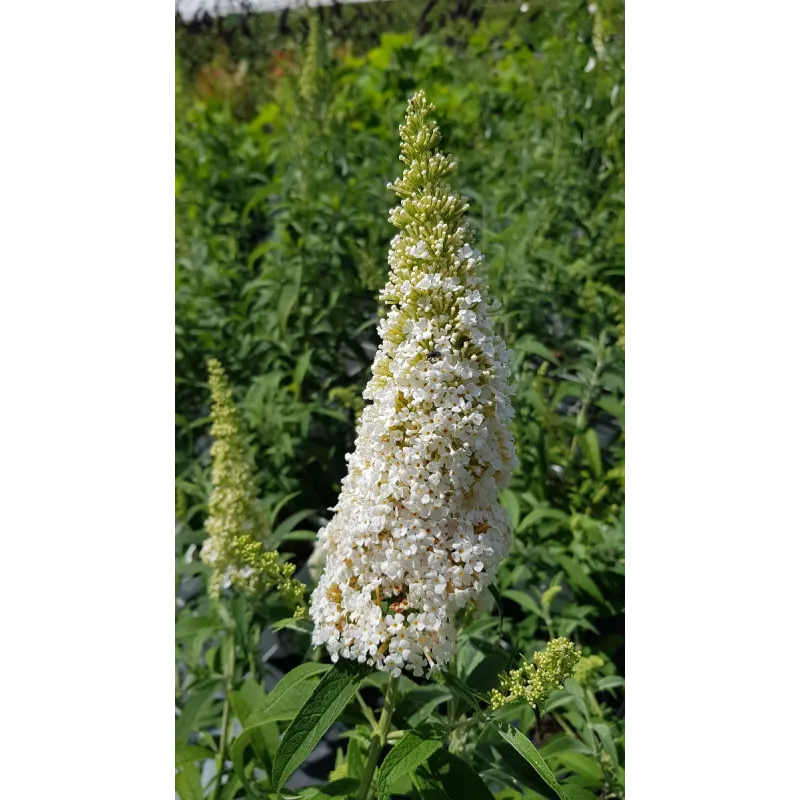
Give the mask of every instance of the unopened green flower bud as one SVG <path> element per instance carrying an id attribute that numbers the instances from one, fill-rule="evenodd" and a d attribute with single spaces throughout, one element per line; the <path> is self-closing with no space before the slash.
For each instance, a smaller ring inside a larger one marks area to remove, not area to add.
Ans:
<path id="1" fill-rule="evenodd" d="M 592 677 L 605 663 L 603 659 L 596 655 L 591 655 L 583 658 L 579 661 L 575 669 L 574 679 L 580 686 L 587 686 Z"/>
<path id="2" fill-rule="evenodd" d="M 521 667 L 499 675 L 500 691 L 496 689 L 490 692 L 489 698 L 493 711 L 514 700 L 523 698 L 533 707 L 542 707 L 552 691 L 563 688 L 564 682 L 573 675 L 575 668 L 581 657 L 580 651 L 576 651 L 573 643 L 564 637 L 549 641 L 544 651 L 535 653 L 532 661 L 523 660 Z"/>

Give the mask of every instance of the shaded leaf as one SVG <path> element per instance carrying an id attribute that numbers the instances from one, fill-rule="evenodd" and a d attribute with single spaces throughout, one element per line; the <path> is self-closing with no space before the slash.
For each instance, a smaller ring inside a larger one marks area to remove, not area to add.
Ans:
<path id="1" fill-rule="evenodd" d="M 544 617 L 542 610 L 532 596 L 522 591 L 513 589 L 509 589 L 502 592 L 503 596 L 514 601 L 523 608 L 534 613 L 540 617 Z"/>
<path id="2" fill-rule="evenodd" d="M 193 689 L 188 700 L 176 719 L 175 728 L 175 734 L 176 744 L 185 744 L 193 731 L 196 718 L 211 700 L 214 692 L 220 682 L 216 680 Z"/>
<path id="3" fill-rule="evenodd" d="M 493 795 L 479 774 L 465 761 L 449 751 L 439 750 L 432 755 L 428 762 L 428 767 L 433 775 L 435 775 L 450 800 L 460 800 L 468 798 L 472 800 L 493 800 Z"/>
<path id="4" fill-rule="evenodd" d="M 302 793 L 304 800 L 344 800 L 358 791 L 359 785 L 359 781 L 349 777 L 335 780 L 325 786 L 317 787 L 311 787 Z"/>
<path id="5" fill-rule="evenodd" d="M 604 691 L 623 686 L 625 685 L 625 681 L 623 677 L 616 675 L 602 677 L 597 683 L 597 691 Z"/>
<path id="6" fill-rule="evenodd" d="M 175 790 L 181 800 L 204 800 L 199 769 L 194 764 L 189 763 L 184 766 L 176 775 L 175 782 Z"/>
<path id="7" fill-rule="evenodd" d="M 370 669 L 353 661 L 343 659 L 338 661 L 334 667 L 328 671 L 298 713 L 284 735 L 276 754 L 272 770 L 273 784 L 278 793 L 288 778 L 303 762 L 312 751 L 322 737 L 350 701 Z"/>
<path id="8" fill-rule="evenodd" d="M 377 777 L 377 792 L 378 800 L 388 800 L 390 796 L 390 787 L 403 776 L 409 774 L 417 767 L 423 763 L 437 750 L 442 746 L 442 742 L 437 740 L 424 738 L 414 731 L 410 731 L 399 741 L 389 753 L 379 769 Z"/>
<path id="9" fill-rule="evenodd" d="M 521 533 L 531 528 L 539 521 L 545 519 L 551 519 L 559 521 L 566 521 L 568 518 L 564 512 L 548 506 L 541 506 L 534 509 L 527 514 L 520 523 L 517 533 Z"/>
<path id="10" fill-rule="evenodd" d="M 197 745 L 180 745 L 176 747 L 175 766 L 179 767 L 187 763 L 193 762 L 206 759 L 213 759 L 215 755 L 212 751 L 204 747 Z"/>
<path id="11" fill-rule="evenodd" d="M 580 436 L 586 458 L 594 475 L 598 478 L 602 476 L 602 460 L 600 451 L 600 447 L 596 432 L 590 427 Z"/>
<path id="12" fill-rule="evenodd" d="M 549 767 L 529 739 L 513 726 L 496 726 L 501 736 L 531 765 L 545 782 L 557 795 L 562 800 L 567 800 L 566 796 Z"/>
<path id="13" fill-rule="evenodd" d="M 310 634 L 313 630 L 313 624 L 310 620 L 291 617 L 276 621 L 271 624 L 273 631 L 278 631 L 284 628 L 288 628 L 303 633 Z"/>

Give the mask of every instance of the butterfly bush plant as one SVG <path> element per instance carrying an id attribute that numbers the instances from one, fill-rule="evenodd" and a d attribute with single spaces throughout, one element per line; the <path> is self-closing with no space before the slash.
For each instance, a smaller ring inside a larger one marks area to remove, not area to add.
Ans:
<path id="1" fill-rule="evenodd" d="M 600 666 L 582 656 L 566 637 L 554 638 L 539 652 L 523 654 L 502 638 L 502 617 L 490 614 L 499 564 L 508 553 L 512 534 L 509 516 L 497 500 L 518 463 L 511 431 L 510 353 L 492 325 L 494 312 L 466 216 L 468 204 L 450 185 L 456 162 L 440 150 L 441 135 L 424 92 L 412 96 L 400 132 L 403 175 L 388 187 L 400 198 L 389 219 L 399 230 L 389 252 L 390 276 L 380 297 L 389 309 L 379 325 L 380 341 L 340 496 L 329 523 L 319 531 L 308 608 L 305 589 L 284 557 L 271 548 L 270 514 L 257 499 L 238 413 L 221 364 L 211 361 L 213 487 L 201 557 L 209 572 L 210 619 L 216 619 L 224 637 L 216 663 L 225 676 L 221 731 L 180 750 L 178 784 L 181 797 L 205 791 L 192 760 L 213 755 L 212 798 L 391 798 L 589 797 L 593 796 L 572 779 L 560 782 L 525 731 L 536 730 L 552 693 L 585 685 Z M 305 660 L 267 693 L 250 624 L 261 614 L 275 630 L 283 628 L 311 639 Z M 324 739 L 335 742 L 332 725 L 344 722 L 337 759 L 325 785 L 304 787 L 299 771 Z M 210 690 L 189 713 L 220 700 Z M 235 652 L 245 653 L 249 667 L 237 672 Z"/>

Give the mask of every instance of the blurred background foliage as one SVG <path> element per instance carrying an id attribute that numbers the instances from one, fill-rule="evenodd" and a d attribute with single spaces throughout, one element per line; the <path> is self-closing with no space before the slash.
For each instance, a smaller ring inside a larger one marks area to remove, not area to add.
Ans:
<path id="1" fill-rule="evenodd" d="M 208 357 L 223 362 L 246 422 L 259 488 L 282 549 L 305 578 L 314 535 L 336 500 L 376 346 L 377 292 L 386 280 L 388 244 L 395 231 L 386 220 L 395 199 L 385 186 L 400 173 L 397 132 L 409 94 L 421 87 L 436 106 L 445 146 L 459 162 L 453 185 L 470 200 L 470 217 L 486 260 L 490 292 L 502 302 L 498 327 L 514 354 L 516 434 L 521 465 L 502 499 L 514 522 L 515 542 L 498 578 L 506 640 L 528 655 L 552 636 L 567 636 L 604 661 L 597 681 L 624 673 L 624 8 L 617 0 L 587 3 L 559 0 L 545 3 L 391 2 L 182 22 L 176 17 L 176 500 L 179 617 L 203 609 L 204 566 L 197 561 L 210 487 Z M 584 786 L 599 793 L 613 793 L 614 780 L 579 750 L 555 749 L 557 764 L 585 775 Z M 585 723 L 606 726 L 605 764 L 621 771 L 622 706 L 611 697 L 602 722 Z M 560 702 L 563 714 L 593 712 L 583 688 L 571 684 Z M 561 716 L 562 728 L 580 738 L 580 722 Z M 311 13 L 318 19 L 318 43 L 309 40 Z M 182 655 L 184 669 L 199 658 L 200 648 Z M 182 672 L 176 702 L 183 707 L 186 676 Z"/>

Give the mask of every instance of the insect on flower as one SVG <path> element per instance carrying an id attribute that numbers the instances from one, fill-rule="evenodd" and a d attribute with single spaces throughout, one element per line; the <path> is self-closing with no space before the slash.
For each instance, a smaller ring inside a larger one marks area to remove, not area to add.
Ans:
<path id="1" fill-rule="evenodd" d="M 426 357 L 429 362 L 433 362 L 442 358 L 442 353 L 438 350 L 435 349 L 428 353 Z"/>

